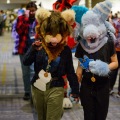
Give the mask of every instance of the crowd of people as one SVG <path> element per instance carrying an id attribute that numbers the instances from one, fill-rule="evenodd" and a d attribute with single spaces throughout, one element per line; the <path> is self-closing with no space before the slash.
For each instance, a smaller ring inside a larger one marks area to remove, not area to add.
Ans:
<path id="1" fill-rule="evenodd" d="M 9 10 L 6 11 L 0 10 L 0 36 L 3 35 L 4 31 L 6 31 L 10 32 L 12 29 L 12 24 L 14 20 L 16 17 L 16 13 Z"/>
<path id="2" fill-rule="evenodd" d="M 1 11 L 0 9 L 0 35 L 4 34 L 3 33 L 3 30 L 5 26 L 6 15 L 5 14 L 2 9 Z"/>
<path id="3" fill-rule="evenodd" d="M 115 34 L 116 38 L 115 43 L 115 47 L 117 55 L 119 66 L 120 64 L 120 14 L 119 10 L 118 12 L 113 14 L 113 12 L 111 11 L 108 21 L 114 26 L 115 30 Z M 110 82 L 111 80 L 110 85 L 110 95 L 113 95 L 114 93 L 114 89 L 113 89 L 117 79 L 117 74 L 118 76 L 118 88 L 117 92 L 118 90 L 117 97 L 120 98 L 120 77 L 119 68 L 120 66 L 112 72 Z"/>
<path id="4" fill-rule="evenodd" d="M 60 120 L 62 116 L 63 112 L 64 87 L 65 85 L 66 79 L 68 80 L 71 90 L 70 96 L 67 97 L 72 97 L 77 103 L 80 100 L 83 107 L 85 120 L 105 120 L 107 116 L 109 104 L 109 94 L 113 94 L 113 90 L 114 86 L 117 76 L 119 68 L 120 60 L 120 13 L 118 12 L 113 16 L 110 12 L 111 7 L 108 6 L 109 2 L 104 1 L 94 7 L 91 11 L 87 7 L 72 6 L 70 3 L 70 10 L 65 10 L 59 9 L 62 11 L 56 10 L 51 11 L 43 8 L 38 9 L 35 3 L 31 2 L 26 5 L 26 10 L 22 9 L 18 10 L 16 18 L 12 18 L 9 14 L 7 17 L 1 9 L 0 14 L 0 33 L 1 35 L 5 26 L 7 27 L 9 32 L 9 26 L 11 26 L 12 37 L 14 41 L 13 55 L 19 55 L 21 65 L 23 82 L 24 84 L 24 93 L 23 100 L 31 100 L 33 103 L 38 115 L 38 120 Z M 108 21 L 113 25 L 116 30 L 114 34 L 116 38 L 115 41 L 111 36 L 111 32 L 108 23 L 105 21 Z M 78 65 L 76 69 L 74 68 L 72 54 L 72 49 L 75 48 L 75 56 L 78 61 Z M 117 97 L 120 97 L 120 75 L 119 80 L 118 92 Z M 97 19 L 97 23 L 93 21 Z M 82 9 L 80 14 L 80 10 Z M 8 25 L 12 23 L 12 25 Z M 7 21 L 8 19 L 9 23 Z"/>

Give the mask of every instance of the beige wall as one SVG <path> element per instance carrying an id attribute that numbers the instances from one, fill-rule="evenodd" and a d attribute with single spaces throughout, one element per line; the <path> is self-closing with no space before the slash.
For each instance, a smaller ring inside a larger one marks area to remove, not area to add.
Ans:
<path id="1" fill-rule="evenodd" d="M 93 7 L 98 3 L 106 0 L 92 0 L 92 7 Z"/>
<path id="2" fill-rule="evenodd" d="M 6 10 L 11 9 L 9 10 L 19 8 L 21 7 L 21 4 L 0 4 L 0 10 Z"/>

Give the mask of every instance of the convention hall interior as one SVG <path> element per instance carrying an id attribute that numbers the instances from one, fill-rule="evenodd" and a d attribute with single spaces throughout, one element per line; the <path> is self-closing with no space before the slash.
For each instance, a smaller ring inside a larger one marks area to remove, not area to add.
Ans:
<path id="1" fill-rule="evenodd" d="M 16 43 L 15 38 L 12 33 L 13 30 L 13 26 L 15 22 L 19 16 L 18 11 L 23 10 L 27 15 L 26 8 L 26 7 L 29 2 L 33 2 L 37 7 L 37 9 L 42 8 L 44 8 L 50 11 L 53 11 L 53 8 L 56 9 L 63 3 L 66 2 L 66 5 L 69 5 L 64 9 L 69 9 L 73 6 L 81 6 L 85 7 L 89 10 L 92 10 L 97 3 L 103 2 L 106 0 L 0 0 L 0 120 L 39 120 L 37 116 L 38 116 L 35 108 L 33 102 L 32 97 L 27 94 L 25 94 L 25 86 L 23 80 L 23 74 L 21 62 L 19 53 L 15 51 L 15 47 Z M 113 88 L 109 88 L 109 104 L 108 113 L 106 119 L 107 120 L 120 120 L 120 87 L 120 71 L 118 66 L 118 70 L 116 78 L 113 84 L 114 84 Z M 64 112 L 61 118 L 61 120 L 84 120 L 84 113 L 80 98 L 79 97 L 79 101 L 75 102 L 70 99 L 70 95 L 66 96 L 69 100 L 71 104 L 67 106 L 67 102 L 63 108 Z M 120 35 L 120 0 L 107 0 L 112 3 L 112 7 L 110 10 L 111 12 L 109 13 L 107 21 L 110 23 L 115 30 L 114 34 L 116 37 L 116 35 Z M 78 58 L 75 57 L 76 48 L 72 51 L 71 49 L 74 68 L 75 72 L 76 71 L 78 64 Z M 116 21 L 119 21 L 119 26 L 118 30 L 116 29 L 115 24 Z M 79 41 L 75 42 L 75 48 L 79 42 Z M 68 92 L 68 89 L 70 89 L 70 86 L 68 86 L 66 91 Z M 101 10 L 105 15 L 107 13 Z M 20 30 L 24 33 L 24 29 Z M 54 6 L 56 3 L 58 6 Z M 33 14 L 34 12 L 35 11 L 30 12 Z M 42 119 L 45 120 L 49 120 L 47 119 Z M 119 40 L 120 40 L 120 36 L 119 36 Z M 93 120 L 97 120 L 99 119 L 95 119 Z M 81 83 L 78 84 L 81 85 Z"/>

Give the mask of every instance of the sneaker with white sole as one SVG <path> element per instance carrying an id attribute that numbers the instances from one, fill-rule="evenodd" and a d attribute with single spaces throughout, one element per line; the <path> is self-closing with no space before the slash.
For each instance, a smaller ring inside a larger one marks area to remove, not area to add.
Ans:
<path id="1" fill-rule="evenodd" d="M 113 89 L 112 91 L 111 89 L 109 92 L 109 95 L 113 95 L 114 93 Z"/>
<path id="2" fill-rule="evenodd" d="M 118 98 L 120 98 L 120 92 L 117 92 L 119 93 L 115 96 Z"/>

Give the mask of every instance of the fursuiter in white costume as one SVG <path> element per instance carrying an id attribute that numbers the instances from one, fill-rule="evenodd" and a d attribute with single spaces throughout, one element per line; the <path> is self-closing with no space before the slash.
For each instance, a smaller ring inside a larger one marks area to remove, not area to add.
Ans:
<path id="1" fill-rule="evenodd" d="M 114 45 L 115 36 L 114 35 L 115 30 L 114 29 L 110 23 L 106 21 L 108 17 L 111 10 L 112 6 L 111 2 L 107 1 L 106 1 L 96 4 L 95 6 L 92 10 L 88 10 L 81 18 L 81 22 L 80 25 L 81 27 L 80 32 L 80 36 L 81 38 L 77 47 L 75 55 L 78 58 L 79 62 L 76 73 L 78 77 L 79 80 L 81 80 L 80 95 L 81 104 L 82 104 L 84 112 L 84 119 L 87 120 L 105 120 L 107 115 L 109 103 L 109 81 L 110 71 L 117 68 L 118 64 L 115 50 Z M 79 17 L 79 14 L 75 15 Z"/>
<path id="2" fill-rule="evenodd" d="M 110 24 L 107 20 L 110 10 L 112 6 L 110 2 L 107 1 L 96 4 L 96 5 L 93 9 L 86 12 L 87 13 L 83 15 L 81 19 L 81 24 L 80 35 L 82 39 L 79 41 L 82 48 L 89 54 L 91 54 L 95 53 L 101 49 L 108 41 L 109 40 L 113 40 L 114 43 L 116 39 L 114 34 L 115 32 L 115 30 L 111 23 Z M 91 72 L 100 76 L 106 76 L 110 72 L 109 68 L 106 63 L 104 63 L 99 59 L 99 60 L 97 59 L 94 61 L 89 62 L 89 69 Z M 82 66 L 82 62 L 81 59 L 79 59 L 81 63 Z M 85 61 L 84 64 L 86 64 Z"/>

